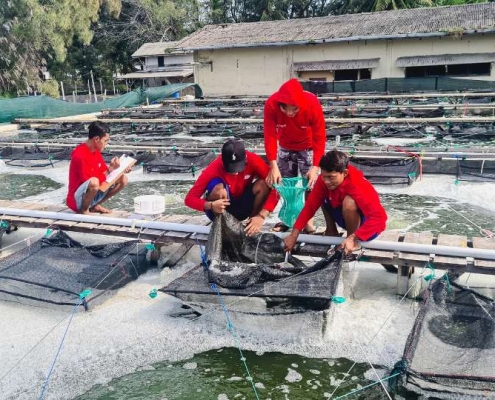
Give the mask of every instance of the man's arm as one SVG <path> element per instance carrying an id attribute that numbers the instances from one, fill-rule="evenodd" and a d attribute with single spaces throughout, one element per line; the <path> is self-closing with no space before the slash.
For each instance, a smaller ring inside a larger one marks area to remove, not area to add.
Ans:
<path id="1" fill-rule="evenodd" d="M 277 111 L 275 108 L 275 103 L 270 101 L 270 99 L 265 103 L 264 114 L 264 143 L 266 156 L 270 167 L 270 171 L 268 175 L 265 179 L 269 186 L 271 186 L 275 183 L 279 183 L 281 179 L 281 174 L 277 164 L 278 138 L 276 128 L 276 115 Z"/>
<path id="2" fill-rule="evenodd" d="M 185 205 L 189 207 L 198 211 L 211 210 L 212 206 L 210 201 L 208 205 L 206 200 L 202 198 L 206 190 L 208 183 L 213 177 L 207 167 L 200 175 L 185 197 L 184 201 Z"/>
<path id="3" fill-rule="evenodd" d="M 310 123 L 312 130 L 313 138 L 312 136 L 313 150 L 313 166 L 319 166 L 320 161 L 323 156 L 325 152 L 326 136 L 326 125 L 322 108 L 320 103 L 316 97 L 312 103 L 312 117 Z"/>
<path id="4" fill-rule="evenodd" d="M 314 215 L 323 202 L 327 194 L 328 190 L 320 176 L 320 178 L 318 178 L 314 188 L 310 193 L 302 210 L 297 219 L 291 232 L 284 241 L 286 251 L 292 251 L 300 233 L 307 223 Z"/>

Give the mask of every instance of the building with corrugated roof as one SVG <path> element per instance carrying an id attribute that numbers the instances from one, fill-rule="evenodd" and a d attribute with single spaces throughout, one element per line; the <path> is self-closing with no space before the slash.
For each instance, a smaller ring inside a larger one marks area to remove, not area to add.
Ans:
<path id="1" fill-rule="evenodd" d="M 267 95 L 273 92 L 287 79 L 295 77 L 305 80 L 330 81 L 441 76 L 487 80 L 495 80 L 493 65 L 495 61 L 495 2 L 470 5 L 412 9 L 301 19 L 247 23 L 208 25 L 176 43 L 176 49 L 194 52 L 194 78 L 207 96 L 218 95 Z"/>

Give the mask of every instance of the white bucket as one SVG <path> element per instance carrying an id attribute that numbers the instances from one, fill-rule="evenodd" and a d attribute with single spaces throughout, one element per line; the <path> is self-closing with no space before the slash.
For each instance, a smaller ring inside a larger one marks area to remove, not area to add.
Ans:
<path id="1" fill-rule="evenodd" d="M 134 198 L 134 210 L 136 214 L 151 215 L 162 214 L 165 210 L 165 197 L 160 195 L 145 195 Z"/>

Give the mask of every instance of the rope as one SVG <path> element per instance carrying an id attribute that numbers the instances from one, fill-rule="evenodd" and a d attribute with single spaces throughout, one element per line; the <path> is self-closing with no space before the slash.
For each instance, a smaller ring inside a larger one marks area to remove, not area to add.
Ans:
<path id="1" fill-rule="evenodd" d="M 400 375 L 400 373 L 396 373 L 396 374 L 391 375 L 378 381 L 374 382 L 359 389 L 354 390 L 344 395 L 336 397 L 334 400 L 338 400 L 349 396 L 364 390 L 373 386 L 380 383 L 381 384 L 383 385 L 383 382 L 393 378 L 399 375 Z"/>
<path id="2" fill-rule="evenodd" d="M 47 388 L 57 360 L 63 346 L 67 333 L 72 321 L 75 314 L 79 306 L 84 300 L 86 296 L 83 296 L 82 293 L 78 301 L 75 305 L 71 314 L 69 321 L 65 330 L 61 341 L 57 350 L 56 354 L 50 367 L 50 369 L 43 385 L 40 395 L 38 399 L 41 400 L 43 399 Z"/>
<path id="3" fill-rule="evenodd" d="M 384 327 L 388 321 L 399 307 L 403 300 L 407 297 L 408 293 L 412 290 L 418 280 L 419 281 L 423 276 L 425 272 L 424 269 L 422 273 L 412 284 L 407 291 L 388 316 L 366 345 L 369 346 L 377 336 L 378 334 Z M 335 393 L 338 389 L 344 382 L 347 376 L 350 376 L 350 373 L 357 363 L 358 362 L 354 362 L 344 376 L 342 380 L 336 387 L 331 394 L 330 397 L 331 399 Z"/>
<path id="4" fill-rule="evenodd" d="M 230 332 L 233 337 L 239 352 L 248 377 L 248 381 L 250 382 L 255 395 L 256 399 L 259 400 L 259 397 L 252 377 L 245 358 L 242 351 L 242 347 L 236 333 L 232 322 L 230 318 L 229 311 L 217 286 L 214 282 L 210 286 L 212 291 L 216 292 L 219 299 L 220 304 L 225 314 L 227 322 L 227 328 Z M 208 266 L 206 254 L 199 242 L 196 235 L 194 235 L 199 247 L 202 261 L 204 269 L 208 271 Z"/>

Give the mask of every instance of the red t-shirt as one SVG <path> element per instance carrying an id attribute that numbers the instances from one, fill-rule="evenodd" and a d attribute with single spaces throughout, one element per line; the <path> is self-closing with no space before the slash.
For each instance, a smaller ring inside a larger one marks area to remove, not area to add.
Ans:
<path id="1" fill-rule="evenodd" d="M 215 178 L 219 178 L 228 185 L 231 197 L 236 198 L 240 197 L 248 186 L 258 178 L 265 179 L 269 172 L 269 167 L 260 156 L 246 150 L 246 165 L 244 171 L 240 172 L 236 175 L 227 173 L 223 165 L 221 156 L 212 162 L 200 175 L 197 180 L 187 194 L 184 200 L 185 205 L 199 211 L 204 211 L 204 206 L 206 201 L 203 197 L 205 193 L 208 183 Z M 278 196 L 276 190 L 271 190 L 263 208 L 271 212 L 276 207 L 278 200 Z"/>
<path id="2" fill-rule="evenodd" d="M 313 166 L 318 166 L 321 158 L 325 151 L 326 133 L 326 129 L 324 117 L 321 105 L 318 99 L 314 94 L 304 91 L 300 83 L 295 79 L 291 79 L 285 83 L 280 87 L 279 91 L 270 96 L 265 104 L 264 111 L 264 137 L 266 154 L 268 161 L 273 161 L 277 159 L 277 140 L 283 149 L 298 151 L 313 148 Z M 299 107 L 299 110 L 294 117 L 287 117 L 280 109 L 279 103 L 283 103 Z"/>
<path id="3" fill-rule="evenodd" d="M 305 227 L 310 218 L 312 218 L 325 199 L 327 198 L 332 208 L 341 207 L 344 199 L 348 195 L 352 197 L 363 214 L 365 218 L 364 222 L 355 233 L 358 239 L 366 241 L 370 239 L 374 234 L 378 234 L 384 231 L 386 226 L 387 215 L 380 201 L 378 194 L 370 182 L 363 176 L 362 172 L 352 166 L 348 166 L 348 174 L 340 185 L 335 190 L 329 190 L 323 181 L 321 176 L 319 176 L 314 187 L 310 193 L 304 207 L 296 221 L 294 228 L 301 230 Z"/>
<path id="4" fill-rule="evenodd" d="M 97 177 L 101 184 L 107 179 L 105 174 L 108 169 L 106 164 L 100 151 L 96 149 L 93 153 L 89 148 L 86 143 L 82 143 L 75 148 L 72 152 L 69 170 L 69 176 L 68 193 L 66 201 L 67 206 L 76 212 L 78 211 L 74 195 L 81 184 L 93 177 Z"/>

